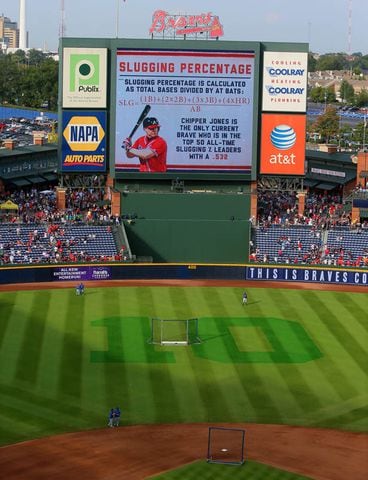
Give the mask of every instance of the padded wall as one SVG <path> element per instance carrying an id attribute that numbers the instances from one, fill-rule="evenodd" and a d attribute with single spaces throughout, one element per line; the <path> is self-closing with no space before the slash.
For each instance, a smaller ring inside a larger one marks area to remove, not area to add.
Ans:
<path id="1" fill-rule="evenodd" d="M 166 261 L 171 262 L 243 263 L 247 261 L 248 255 L 250 228 L 249 222 L 250 200 L 249 195 L 240 194 L 178 193 L 127 193 L 122 196 L 122 214 L 137 216 L 134 221 L 125 225 L 132 252 L 138 256 L 152 256 L 154 262 Z"/>

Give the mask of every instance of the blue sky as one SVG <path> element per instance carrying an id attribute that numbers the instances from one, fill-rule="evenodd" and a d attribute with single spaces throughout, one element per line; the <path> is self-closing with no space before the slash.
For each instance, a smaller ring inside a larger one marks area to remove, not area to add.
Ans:
<path id="1" fill-rule="evenodd" d="M 308 42 L 311 50 L 318 53 L 338 52 L 361 51 L 365 56 L 368 52 L 367 20 L 368 16 L 368 0 L 351 0 L 352 14 L 349 21 L 349 0 L 182 0 L 106 0 L 64 0 L 65 12 L 65 31 L 67 37 L 116 37 L 117 31 L 120 38 L 149 38 L 149 31 L 154 11 L 164 10 L 171 14 L 197 14 L 210 12 L 218 16 L 224 29 L 223 40 L 294 42 Z M 29 47 L 57 50 L 61 14 L 60 10 L 61 0 L 26 0 L 27 28 L 29 35 Z M 19 0 L 0 0 L 0 12 L 14 21 L 19 21 Z M 119 9 L 120 14 L 118 23 L 115 18 Z"/>

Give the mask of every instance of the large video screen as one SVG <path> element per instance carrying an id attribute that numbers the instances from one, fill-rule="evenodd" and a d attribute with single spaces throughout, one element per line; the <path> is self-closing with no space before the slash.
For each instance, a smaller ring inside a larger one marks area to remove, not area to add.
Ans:
<path id="1" fill-rule="evenodd" d="M 220 173 L 250 174 L 252 168 L 255 66 L 255 51 L 201 51 L 169 50 L 118 49 L 116 57 L 116 111 L 115 172 L 132 172 L 153 173 L 157 172 Z"/>

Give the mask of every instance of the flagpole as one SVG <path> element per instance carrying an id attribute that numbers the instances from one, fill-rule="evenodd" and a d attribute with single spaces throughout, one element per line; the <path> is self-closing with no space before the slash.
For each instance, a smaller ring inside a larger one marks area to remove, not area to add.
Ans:
<path id="1" fill-rule="evenodd" d="M 122 0 L 116 0 L 116 38 L 119 38 L 119 27 L 120 9 L 120 1 Z"/>

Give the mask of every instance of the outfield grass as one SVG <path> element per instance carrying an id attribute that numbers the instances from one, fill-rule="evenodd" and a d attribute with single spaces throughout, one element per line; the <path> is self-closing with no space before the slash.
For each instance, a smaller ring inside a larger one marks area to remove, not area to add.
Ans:
<path id="1" fill-rule="evenodd" d="M 256 422 L 339 428 L 367 432 L 367 378 L 366 371 L 367 339 L 367 294 L 320 291 L 257 288 L 249 290 L 249 303 L 246 308 L 241 305 L 241 288 L 193 287 L 126 287 L 122 288 L 87 288 L 86 296 L 76 297 L 74 289 L 62 289 L 0 293 L 0 445 L 67 431 L 105 427 L 110 407 L 119 405 L 122 410 L 122 424 L 200 422 Z M 188 347 L 163 347 L 148 344 L 151 317 L 172 318 L 199 318 L 199 331 L 204 343 Z"/>
<path id="2" fill-rule="evenodd" d="M 278 469 L 259 463 L 251 461 L 247 461 L 244 465 L 238 466 L 234 466 L 215 464 L 210 464 L 203 462 L 197 462 L 158 476 L 150 477 L 150 480 L 180 480 L 184 479 L 189 480 L 214 480 L 212 479 L 221 480 L 238 480 L 246 478 L 248 480 L 308 480 L 309 477 L 302 476 Z"/>

